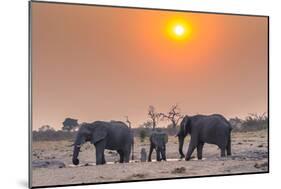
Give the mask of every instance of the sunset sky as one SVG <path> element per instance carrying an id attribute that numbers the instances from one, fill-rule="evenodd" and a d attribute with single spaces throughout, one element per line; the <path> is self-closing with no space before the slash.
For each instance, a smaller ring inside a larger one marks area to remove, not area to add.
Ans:
<path id="1" fill-rule="evenodd" d="M 268 23 L 266 17 L 260 17 L 166 11 L 88 6 L 44 3 L 32 2 L 32 38 L 33 130 L 47 124 L 57 129 L 62 128 L 62 123 L 66 117 L 77 118 L 80 123 L 98 120 L 117 120 L 126 121 L 124 116 L 128 115 L 135 128 L 148 119 L 147 110 L 149 105 L 154 105 L 159 112 L 166 112 L 172 104 L 178 104 L 184 114 L 193 115 L 198 113 L 203 114 L 221 113 L 228 118 L 237 116 L 243 118 L 250 113 L 260 113 L 267 112 L 267 69 L 268 45 L 267 32 Z"/>

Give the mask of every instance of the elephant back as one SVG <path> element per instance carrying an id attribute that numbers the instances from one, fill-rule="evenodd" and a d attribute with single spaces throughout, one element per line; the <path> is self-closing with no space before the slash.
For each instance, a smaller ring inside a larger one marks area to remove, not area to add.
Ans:
<path id="1" fill-rule="evenodd" d="M 125 127 L 129 129 L 130 129 L 128 125 L 125 123 L 121 121 L 111 120 L 109 123 L 110 125 L 115 126 Z"/>

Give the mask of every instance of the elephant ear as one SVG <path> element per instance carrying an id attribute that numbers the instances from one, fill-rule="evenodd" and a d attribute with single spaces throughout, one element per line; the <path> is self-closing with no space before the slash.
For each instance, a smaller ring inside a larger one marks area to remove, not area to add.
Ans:
<path id="1" fill-rule="evenodd" d="M 182 129 L 181 127 L 183 135 L 186 136 L 186 135 L 191 133 L 191 119 L 187 116 L 186 115 L 182 121 L 182 127 L 181 125 Z"/>
<path id="2" fill-rule="evenodd" d="M 181 122 L 180 125 L 180 127 L 178 133 L 177 132 L 176 137 L 184 136 L 185 134 L 186 128 L 185 130 L 185 125 L 187 117 L 188 116 L 184 116 L 184 117 Z"/>
<path id="3" fill-rule="evenodd" d="M 163 144 L 163 140 L 165 144 L 168 142 L 168 135 L 165 133 L 156 133 L 152 135 L 152 142 L 157 145 L 160 146 Z"/>
<path id="4" fill-rule="evenodd" d="M 95 127 L 92 134 L 92 143 L 94 144 L 102 140 L 107 136 L 107 132 L 105 127 L 103 126 L 105 125 L 99 125 L 95 126 Z"/>
<path id="5" fill-rule="evenodd" d="M 192 127 L 191 120 L 189 117 L 186 117 L 184 130 L 186 131 L 184 133 L 186 134 L 184 135 L 191 134 Z"/>
<path id="6" fill-rule="evenodd" d="M 161 134 L 157 133 L 153 133 L 152 136 L 152 142 L 157 146 L 161 146 L 162 137 Z"/>

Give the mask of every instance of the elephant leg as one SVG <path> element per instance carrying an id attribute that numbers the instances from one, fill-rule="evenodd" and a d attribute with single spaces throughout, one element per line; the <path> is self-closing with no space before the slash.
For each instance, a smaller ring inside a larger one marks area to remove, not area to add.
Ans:
<path id="1" fill-rule="evenodd" d="M 148 162 L 151 162 L 151 156 L 153 151 L 153 147 L 154 148 L 152 144 L 151 143 L 150 148 L 148 158 Z"/>
<path id="2" fill-rule="evenodd" d="M 225 157 L 226 156 L 225 151 L 226 153 L 226 148 L 224 147 L 219 148 L 221 149 L 221 157 Z"/>
<path id="3" fill-rule="evenodd" d="M 123 154 L 124 158 L 124 162 L 126 163 L 129 163 L 130 157 L 130 151 L 126 150 L 123 151 L 124 155 Z"/>
<path id="4" fill-rule="evenodd" d="M 197 156 L 198 160 L 201 160 L 202 158 L 202 154 L 204 143 L 203 144 L 202 142 L 198 144 L 197 147 Z"/>
<path id="5" fill-rule="evenodd" d="M 156 151 L 156 157 L 157 161 L 161 161 L 161 159 L 160 150 L 158 148 Z"/>
<path id="6" fill-rule="evenodd" d="M 217 141 L 217 145 L 220 149 L 221 153 L 221 157 L 225 157 L 226 156 L 227 144 L 227 138 L 225 136 L 221 136 L 217 138 L 221 139 Z"/>
<path id="7" fill-rule="evenodd" d="M 166 148 L 164 146 L 164 148 L 161 152 L 161 154 L 162 160 L 166 161 Z"/>
<path id="8" fill-rule="evenodd" d="M 230 143 L 227 147 L 227 156 L 231 156 L 231 148 Z"/>
<path id="9" fill-rule="evenodd" d="M 124 154 L 122 150 L 117 150 L 117 151 L 119 154 L 120 158 L 119 162 L 122 163 L 124 162 Z"/>
<path id="10" fill-rule="evenodd" d="M 105 157 L 104 153 L 102 153 L 102 164 L 106 164 Z"/>
<path id="11" fill-rule="evenodd" d="M 103 162 L 104 156 L 102 151 L 96 151 L 96 165 L 100 165 L 105 164 Z"/>
<path id="12" fill-rule="evenodd" d="M 193 152 L 197 146 L 197 142 L 198 143 L 195 139 L 191 137 L 191 138 L 188 149 L 185 159 L 186 161 L 190 160 L 191 156 Z"/>
<path id="13" fill-rule="evenodd" d="M 96 151 L 96 165 L 100 165 L 105 164 L 104 152 L 105 148 L 105 142 L 103 141 L 98 142 L 96 145 L 95 143 Z"/>
<path id="14" fill-rule="evenodd" d="M 227 156 L 231 156 L 231 142 L 230 135 L 229 137 L 226 149 L 227 151 Z"/>

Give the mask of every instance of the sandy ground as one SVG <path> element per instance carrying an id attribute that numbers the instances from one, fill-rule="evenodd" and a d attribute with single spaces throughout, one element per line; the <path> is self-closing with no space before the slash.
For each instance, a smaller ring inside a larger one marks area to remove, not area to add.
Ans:
<path id="1" fill-rule="evenodd" d="M 32 180 L 33 186 L 59 185 L 70 184 L 93 183 L 116 181 L 123 181 L 149 179 L 179 177 L 202 176 L 206 175 L 227 174 L 241 173 L 264 172 L 268 172 L 267 130 L 262 131 L 241 133 L 232 133 L 232 156 L 225 158 L 219 158 L 220 152 L 217 146 L 205 144 L 203 151 L 203 160 L 198 160 L 194 159 L 190 161 L 179 160 L 177 137 L 169 137 L 169 141 L 167 145 L 167 155 L 168 161 L 164 162 L 139 162 L 141 148 L 145 148 L 148 153 L 149 148 L 149 144 L 148 140 L 141 143 L 139 138 L 135 138 L 135 151 L 134 155 L 136 161 L 126 164 L 112 163 L 118 161 L 119 157 L 115 151 L 106 151 L 105 153 L 107 164 L 95 166 L 95 151 L 94 146 L 87 144 L 83 146 L 79 156 L 80 162 L 80 166 L 75 166 L 71 164 L 72 154 L 71 141 L 33 142 L 33 162 L 49 161 L 50 162 L 60 162 L 65 165 L 49 166 L 45 168 L 33 168 L 32 173 Z M 188 146 L 189 137 L 187 137 L 184 148 L 185 153 Z M 196 157 L 196 150 L 192 155 Z M 155 151 L 152 156 L 155 160 Z"/>

